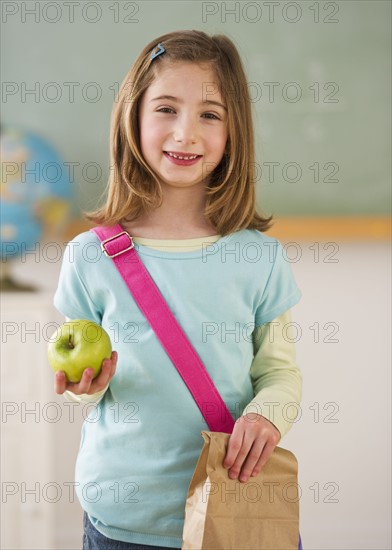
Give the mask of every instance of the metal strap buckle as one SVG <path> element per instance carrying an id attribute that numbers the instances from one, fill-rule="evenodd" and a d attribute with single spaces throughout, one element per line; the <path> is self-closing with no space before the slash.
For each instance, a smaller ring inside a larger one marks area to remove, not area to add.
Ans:
<path id="1" fill-rule="evenodd" d="M 123 231 L 118 234 L 111 237 L 101 242 L 101 248 L 105 255 L 109 257 L 109 258 L 113 258 L 120 255 L 121 254 L 134 248 L 134 244 L 132 238 L 127 231 Z M 112 255 L 110 255 L 106 249 L 105 244 L 123 235 L 127 235 L 130 240 L 131 245 L 128 247 Z"/>

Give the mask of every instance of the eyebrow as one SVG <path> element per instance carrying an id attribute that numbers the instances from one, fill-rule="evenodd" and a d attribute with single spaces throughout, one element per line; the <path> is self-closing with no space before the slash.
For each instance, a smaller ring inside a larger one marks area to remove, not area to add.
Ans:
<path id="1" fill-rule="evenodd" d="M 162 95 L 157 97 L 150 100 L 150 102 L 151 102 L 164 99 L 172 101 L 179 103 L 183 103 L 184 102 L 180 99 L 170 95 Z M 207 104 L 219 106 L 220 107 L 227 111 L 227 108 L 221 103 L 216 101 L 211 100 L 207 100 L 200 102 L 200 106 L 201 105 Z"/>

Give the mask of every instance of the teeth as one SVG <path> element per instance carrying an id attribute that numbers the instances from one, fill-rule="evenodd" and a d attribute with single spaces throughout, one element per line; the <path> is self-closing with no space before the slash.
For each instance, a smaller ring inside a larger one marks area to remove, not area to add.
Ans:
<path id="1" fill-rule="evenodd" d="M 167 152 L 169 155 L 170 156 L 177 159 L 186 160 L 191 160 L 197 158 L 198 155 L 188 156 L 189 157 L 181 156 L 177 155 L 169 152 Z"/>

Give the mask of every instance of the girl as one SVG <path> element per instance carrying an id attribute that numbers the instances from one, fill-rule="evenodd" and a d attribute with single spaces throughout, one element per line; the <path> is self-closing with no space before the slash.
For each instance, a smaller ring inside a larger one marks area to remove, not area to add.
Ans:
<path id="1" fill-rule="evenodd" d="M 206 367 L 236 422 L 223 463 L 230 477 L 244 483 L 259 472 L 293 421 L 286 418 L 287 403 L 299 404 L 301 395 L 301 375 L 296 363 L 292 340 L 283 329 L 290 321 L 290 309 L 301 297 L 279 242 L 264 234 L 273 219 L 260 216 L 255 209 L 254 140 L 248 87 L 240 57 L 232 41 L 222 35 L 209 36 L 200 31 L 179 31 L 160 36 L 145 47 L 122 83 L 111 117 L 111 172 L 106 204 L 86 217 L 95 223 L 109 226 L 119 223 L 133 237 L 136 250 Z M 84 424 L 76 467 L 77 494 L 84 511 L 84 549 L 130 549 L 181 548 L 186 493 L 203 443 L 200 431 L 208 428 L 193 398 L 134 301 L 111 259 L 100 254 L 100 242 L 93 232 L 83 232 L 67 245 L 54 304 L 67 318 L 92 320 L 102 325 L 110 335 L 117 350 L 104 362 L 101 374 L 92 381 L 92 369 L 86 368 L 79 384 L 67 384 L 64 373 L 56 373 L 55 391 L 79 402 L 93 400 L 98 406 Z"/>

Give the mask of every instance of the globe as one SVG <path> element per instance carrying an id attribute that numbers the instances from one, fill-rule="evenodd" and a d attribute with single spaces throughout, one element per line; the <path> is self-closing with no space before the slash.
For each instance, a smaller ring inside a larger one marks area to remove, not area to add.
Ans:
<path id="1" fill-rule="evenodd" d="M 45 232 L 55 232 L 62 228 L 67 219 L 72 195 L 72 187 L 66 167 L 54 147 L 39 135 L 20 128 L 8 126 L 1 126 L 0 134 L 1 170 L 0 205 L 1 211 L 0 226 L 1 248 L 1 260 L 4 273 L 1 280 L 1 290 L 31 290 L 25 285 L 19 285 L 10 277 L 8 268 L 3 268 L 21 257 L 27 251 L 33 249 L 42 238 Z"/>

